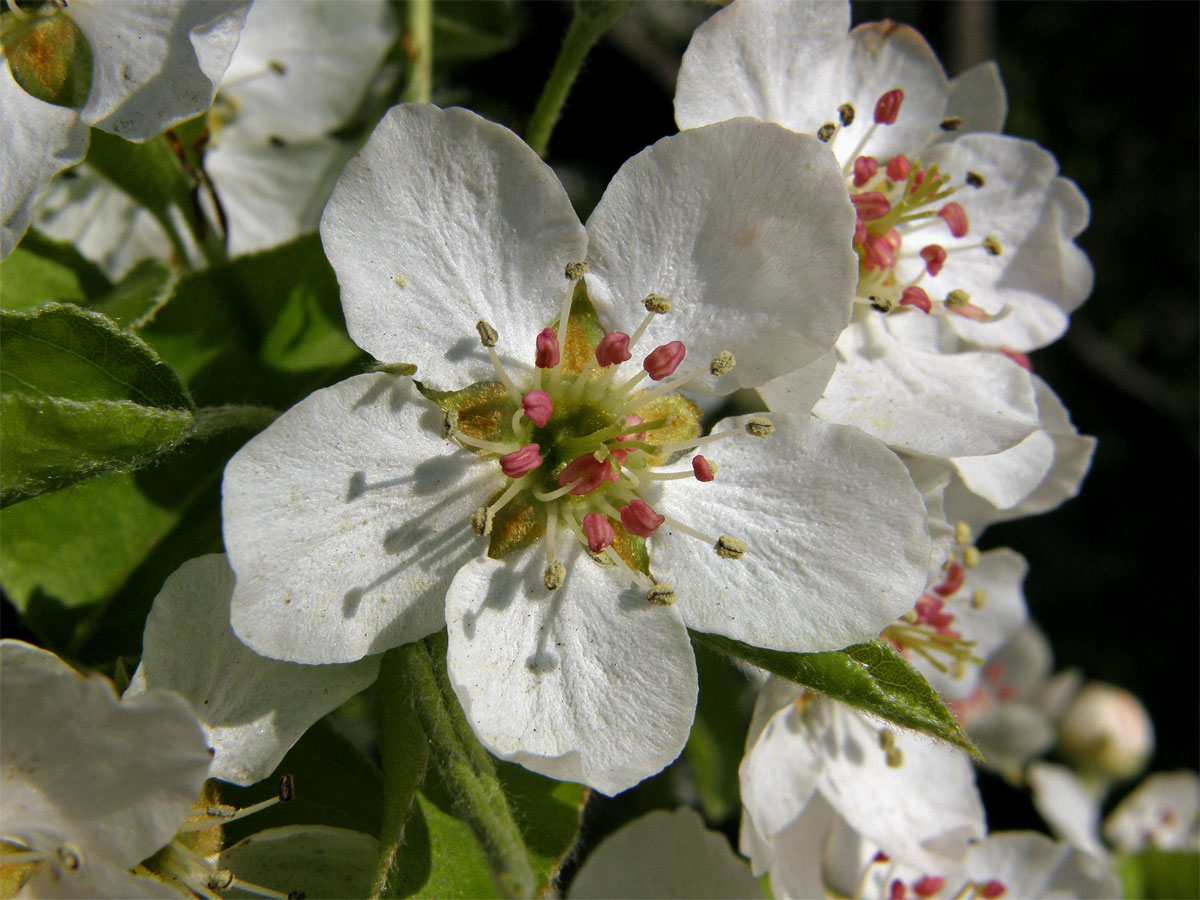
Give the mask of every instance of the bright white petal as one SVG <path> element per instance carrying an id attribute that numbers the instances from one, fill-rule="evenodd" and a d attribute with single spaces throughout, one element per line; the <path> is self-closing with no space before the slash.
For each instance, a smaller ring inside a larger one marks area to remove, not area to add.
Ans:
<path id="1" fill-rule="evenodd" d="M 168 692 L 155 692 L 121 703 L 110 682 L 102 678 L 7 666 L 0 684 L 3 781 L 0 808 L 6 833 L 43 849 L 53 849 L 66 840 L 79 846 L 86 856 L 93 855 L 121 868 L 131 867 L 168 843 L 200 794 L 208 770 L 209 756 L 202 731 L 184 700 Z"/>
<path id="2" fill-rule="evenodd" d="M 535 336 L 555 318 L 571 286 L 564 277 L 565 264 L 585 258 L 586 236 L 557 177 L 514 133 L 463 109 L 442 110 L 430 105 L 401 105 L 390 110 L 339 181 L 322 217 L 320 229 L 324 248 L 338 276 L 349 333 L 358 345 L 383 362 L 407 362 L 419 365 L 417 377 L 437 388 L 458 387 L 496 375 L 479 343 L 475 324 L 487 319 L 501 333 L 497 353 L 514 367 L 530 367 L 535 357 Z"/>
<path id="3" fill-rule="evenodd" d="M 894 447 L 935 457 L 971 456 L 999 452 L 1015 445 L 1036 429 L 1038 422 L 1030 374 L 1002 354 L 991 352 L 933 353 L 898 341 L 875 316 L 852 323 L 837 342 L 838 365 L 822 399 L 816 405 L 813 413 L 828 421 L 855 426 Z"/>
<path id="4" fill-rule="evenodd" d="M 1051 831 L 1061 839 L 1094 855 L 1104 856 L 1106 851 L 1099 834 L 1101 794 L 1087 785 L 1068 767 L 1036 761 L 1029 766 L 1026 774 L 1034 804 L 1042 818 L 1050 825 Z"/>
<path id="5" fill-rule="evenodd" d="M 79 121 L 78 111 L 48 104 L 26 93 L 14 80 L 7 62 L 0 61 L 0 144 L 4 149 L 4 162 L 0 185 L 0 260 L 9 255 L 25 233 L 32 215 L 34 202 L 47 187 L 55 174 L 79 161 L 86 153 L 89 141 L 87 127 Z"/>
<path id="6" fill-rule="evenodd" d="M 747 898 L 761 896 L 761 892 L 746 863 L 733 852 L 724 836 L 705 828 L 703 820 L 694 810 L 682 808 L 672 812 L 657 810 L 635 820 L 601 842 L 589 856 L 571 883 L 567 896 L 571 898 Z"/>
<path id="7" fill-rule="evenodd" d="M 768 842 L 778 843 L 778 835 L 803 812 L 812 799 L 822 775 L 825 763 L 824 749 L 814 737 L 831 713 L 830 707 L 822 704 L 811 710 L 808 720 L 797 711 L 796 704 L 792 703 L 776 712 L 756 740 L 750 743 L 739 769 L 739 786 L 743 804 L 755 827 Z"/>
<path id="8" fill-rule="evenodd" d="M 234 122 L 262 140 L 271 134 L 290 141 L 319 138 L 342 125 L 353 113 L 395 35 L 395 19 L 382 0 L 360 0 L 352 6 L 318 0 L 257 0 L 246 18 L 244 30 L 219 89 L 235 99 L 241 114 Z"/>
<path id="9" fill-rule="evenodd" d="M 946 116 L 963 119 L 962 128 L 957 132 L 948 132 L 947 137 L 972 132 L 1001 132 L 1007 112 L 1006 94 L 997 64 L 991 61 L 987 61 L 971 68 L 950 80 L 950 91 L 945 112 Z"/>
<path id="10" fill-rule="evenodd" d="M 258 652 L 279 659 L 310 663 L 350 662 L 432 633 L 443 625 L 443 594 L 456 570 L 482 548 L 469 532 L 469 515 L 489 498 L 503 479 L 496 468 L 478 465 L 472 456 L 440 438 L 441 412 L 421 398 L 408 380 L 385 375 L 360 375 L 310 395 L 242 448 L 227 465 L 222 491 L 224 538 L 237 579 L 232 606 L 232 623 L 239 637 Z"/>
<path id="11" fill-rule="evenodd" d="M 1198 821 L 1200 813 L 1200 779 L 1193 770 L 1151 774 L 1136 789 L 1123 799 L 1104 823 L 1104 836 L 1121 852 L 1134 852 L 1150 847 L 1167 850 L 1176 849 L 1196 849 Z"/>
<path id="12" fill-rule="evenodd" d="M 209 109 L 218 83 L 235 48 L 249 5 L 248 0 L 131 0 L 117 4 L 92 0 L 72 0 L 68 12 L 89 42 L 93 58 L 93 80 L 88 102 L 79 115 L 85 123 L 129 140 L 144 141 Z"/>
<path id="13" fill-rule="evenodd" d="M 770 882 L 773 894 L 781 900 L 805 900 L 828 896 L 824 867 L 826 855 L 823 851 L 831 834 L 839 825 L 837 814 L 820 794 L 815 794 L 801 816 L 776 836 L 774 842 L 775 860 L 770 869 Z"/>
<path id="14" fill-rule="evenodd" d="M 1121 897 L 1122 891 L 1118 878 L 1106 863 L 1067 844 L 1055 842 L 1043 835 L 1030 832 L 995 833 L 973 848 L 966 859 L 965 873 L 971 880 L 982 883 L 995 878 L 1006 887 L 1005 897 L 1070 898 L 1085 900 Z M 944 896 L 954 896 L 954 890 L 947 890 Z"/>
<path id="15" fill-rule="evenodd" d="M 762 385 L 759 390 L 769 408 L 797 416 L 808 414 L 822 395 L 833 373 L 836 362 L 835 354 L 831 351 L 810 364 Z"/>
<path id="16" fill-rule="evenodd" d="M 998 509 L 1005 509 L 1014 506 L 1034 491 L 1050 471 L 1054 461 L 1055 441 L 1044 429 L 1032 433 L 1015 446 L 999 453 L 990 455 L 952 458 L 951 463 L 966 488 Z"/>
<path id="17" fill-rule="evenodd" d="M 1018 783 L 1021 778 L 1021 771 L 1028 761 L 1047 752 L 1056 743 L 1056 731 L 1045 715 L 1030 706 L 1017 702 L 1008 702 L 992 708 L 968 720 L 968 733 L 984 757 L 984 766 Z"/>
<path id="18" fill-rule="evenodd" d="M 725 394 L 739 387 L 752 387 L 812 362 L 829 350 L 849 319 L 858 265 L 850 244 L 855 219 L 839 169 L 818 140 L 744 117 L 667 137 L 623 164 L 588 221 L 590 275 L 588 282 L 598 306 L 609 311 L 608 321 L 635 325 L 645 314 L 640 302 L 652 292 L 672 300 L 672 312 L 655 323 L 648 337 L 654 342 L 682 339 L 694 364 L 704 367 L 721 350 L 731 350 L 739 364 L 719 382 L 707 375 L 688 389 Z"/>
<path id="19" fill-rule="evenodd" d="M 728 534 L 744 542 L 747 551 L 740 560 L 719 557 L 711 545 L 673 529 L 669 521 L 651 538 L 654 574 L 675 586 L 680 611 L 690 628 L 722 634 L 760 647 L 791 651 L 833 650 L 874 637 L 895 618 L 908 610 L 925 585 L 930 550 L 923 503 L 903 464 L 887 447 L 855 430 L 780 414 L 771 416 L 776 430 L 765 440 L 741 434 L 714 446 L 711 457 L 722 466 L 714 482 L 700 485 L 689 481 L 666 482 L 660 512 L 714 538 Z M 717 430 L 743 429 L 747 417 L 726 420 Z"/>
<path id="20" fill-rule="evenodd" d="M 224 849 L 217 860 L 217 868 L 233 871 L 239 880 L 278 891 L 281 896 L 297 891 L 310 899 L 370 896 L 379 844 L 375 838 L 359 832 L 338 828 L 302 825 L 267 829 Z"/>
<path id="21" fill-rule="evenodd" d="M 210 746 L 216 751 L 209 776 L 247 786 L 268 776 L 303 733 L 320 718 L 372 683 L 378 673 L 379 657 L 370 657 L 351 664 L 314 666 L 283 662 L 258 655 L 236 638 L 230 624 L 230 605 L 235 579 L 224 555 L 211 555 L 187 561 L 167 579 L 148 616 L 144 633 L 142 661 L 125 696 L 140 694 L 148 688 L 172 690 L 189 700 L 204 728 Z"/>
<path id="22" fill-rule="evenodd" d="M 25 642 L 13 639 L 2 639 L 0 643 L 0 671 L 7 671 L 11 669 L 36 669 L 59 675 L 77 674 L 73 668 L 52 652 Z"/>
<path id="23" fill-rule="evenodd" d="M 539 547 L 504 563 L 481 557 L 462 567 L 446 595 L 446 617 L 449 633 L 448 672 L 462 706 L 481 742 L 495 754 L 553 778 L 581 782 L 608 795 L 617 794 L 664 768 L 682 752 L 694 717 L 698 681 L 690 641 L 677 610 L 648 605 L 643 592 L 624 588 L 616 571 L 594 564 L 576 545 L 562 557 L 568 572 L 565 583 L 551 595 L 543 588 L 544 557 Z"/>

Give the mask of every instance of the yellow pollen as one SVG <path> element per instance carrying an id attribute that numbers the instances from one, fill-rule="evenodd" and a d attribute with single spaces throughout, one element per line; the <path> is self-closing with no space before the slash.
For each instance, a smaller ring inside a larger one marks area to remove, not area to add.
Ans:
<path id="1" fill-rule="evenodd" d="M 986 591 L 982 589 L 977 589 L 973 594 L 971 601 L 971 605 L 973 609 L 981 609 L 986 606 L 988 598 Z"/>
<path id="2" fill-rule="evenodd" d="M 484 320 L 479 320 L 475 325 L 479 335 L 482 346 L 490 348 L 495 346 L 498 340 L 498 333 L 494 327 Z"/>
<path id="3" fill-rule="evenodd" d="M 836 123 L 828 122 L 821 126 L 818 130 L 816 135 L 818 139 L 823 142 L 827 142 L 834 136 L 837 127 Z"/>
<path id="4" fill-rule="evenodd" d="M 714 546 L 717 555 L 724 559 L 740 559 L 745 553 L 745 544 L 739 539 L 726 535 L 722 535 L 718 540 Z"/>
<path id="5" fill-rule="evenodd" d="M 544 573 L 543 582 L 546 589 L 550 591 L 555 591 L 563 584 L 566 574 L 565 566 L 561 562 L 553 561 L 547 565 Z"/>
<path id="6" fill-rule="evenodd" d="M 774 431 L 774 425 L 770 420 L 760 417 L 753 417 L 746 423 L 745 428 L 748 434 L 762 438 L 768 437 Z"/>
<path id="7" fill-rule="evenodd" d="M 968 523 L 959 520 L 955 527 L 955 541 L 960 546 L 964 546 L 970 544 L 972 535 L 971 529 Z"/>
<path id="8" fill-rule="evenodd" d="M 722 376 L 732 370 L 736 363 L 736 359 L 733 353 L 724 349 L 714 357 L 710 366 L 710 373 L 715 376 Z"/>
<path id="9" fill-rule="evenodd" d="M 566 264 L 565 269 L 565 274 L 566 278 L 572 281 L 577 281 L 589 272 L 589 264 L 585 261 L 574 261 Z"/>
<path id="10" fill-rule="evenodd" d="M 946 306 L 952 308 L 960 308 L 966 306 L 971 300 L 970 294 L 964 290 L 960 289 L 956 289 L 949 292 L 945 301 Z"/>
<path id="11" fill-rule="evenodd" d="M 854 122 L 856 114 L 855 109 L 852 104 L 848 102 L 840 105 L 837 110 L 841 123 L 844 127 L 848 127 Z"/>
<path id="12" fill-rule="evenodd" d="M 980 558 L 980 552 L 975 546 L 971 545 L 963 548 L 963 559 L 964 565 L 968 568 L 973 568 L 978 565 Z"/>
<path id="13" fill-rule="evenodd" d="M 669 299 L 658 294 L 652 293 L 644 299 L 644 305 L 648 312 L 659 314 L 665 314 L 671 311 L 672 305 Z"/>
<path id="14" fill-rule="evenodd" d="M 676 600 L 676 593 L 671 585 L 664 583 L 659 583 L 651 588 L 647 593 L 647 600 L 651 605 L 664 606 L 671 606 Z"/>

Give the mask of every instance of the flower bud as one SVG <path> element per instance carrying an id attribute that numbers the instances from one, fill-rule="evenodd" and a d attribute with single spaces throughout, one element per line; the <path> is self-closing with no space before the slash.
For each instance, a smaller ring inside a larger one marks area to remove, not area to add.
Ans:
<path id="1" fill-rule="evenodd" d="M 1099 682 L 1090 682 L 1079 691 L 1059 725 L 1060 750 L 1063 756 L 1085 773 L 1119 779 L 1135 776 L 1144 768 L 1154 747 L 1154 729 L 1145 708 L 1133 694 L 1111 685 Z"/>

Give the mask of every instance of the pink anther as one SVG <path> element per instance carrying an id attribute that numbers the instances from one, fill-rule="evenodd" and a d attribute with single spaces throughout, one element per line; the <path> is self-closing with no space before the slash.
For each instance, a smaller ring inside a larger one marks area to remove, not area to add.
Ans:
<path id="1" fill-rule="evenodd" d="M 874 121 L 878 124 L 895 124 L 905 95 L 903 89 L 897 88 L 886 92 L 877 101 L 874 112 Z"/>
<path id="2" fill-rule="evenodd" d="M 855 160 L 854 167 L 854 177 L 853 182 L 854 186 L 860 188 L 864 186 L 875 176 L 879 169 L 879 161 L 873 157 L 867 156 L 860 156 Z"/>
<path id="3" fill-rule="evenodd" d="M 953 595 L 961 588 L 965 580 L 965 570 L 959 563 L 952 563 L 946 571 L 946 576 L 943 582 L 933 588 L 934 592 L 942 597 L 948 597 Z"/>
<path id="4" fill-rule="evenodd" d="M 945 878 L 940 876 L 935 876 L 925 875 L 912 885 L 915 895 L 920 898 L 926 898 L 933 897 L 941 891 L 945 884 Z"/>
<path id="5" fill-rule="evenodd" d="M 503 473 L 510 478 L 518 478 L 532 471 L 542 465 L 543 461 L 538 443 L 528 443 L 518 450 L 500 457 L 499 461 Z"/>
<path id="6" fill-rule="evenodd" d="M 869 270 L 889 270 L 895 265 L 895 249 L 886 237 L 869 236 L 863 244 L 864 252 L 864 267 Z"/>
<path id="7" fill-rule="evenodd" d="M 957 238 L 963 237 L 968 233 L 969 225 L 965 211 L 959 203 L 951 201 L 944 206 L 938 211 L 938 215 L 946 222 L 953 236 Z"/>
<path id="8" fill-rule="evenodd" d="M 902 236 L 897 228 L 892 228 L 883 236 L 884 239 L 893 250 L 899 250 L 902 244 Z"/>
<path id="9" fill-rule="evenodd" d="M 903 291 L 900 301 L 900 306 L 912 306 L 920 309 L 926 313 L 930 313 L 932 306 L 931 301 L 926 292 L 921 288 L 917 286 L 910 286 Z"/>
<path id="10" fill-rule="evenodd" d="M 1025 353 L 1013 350 L 1006 347 L 997 347 L 1000 352 L 1023 368 L 1028 371 L 1033 371 L 1033 365 L 1029 356 Z"/>
<path id="11" fill-rule="evenodd" d="M 547 392 L 535 389 L 527 392 L 522 397 L 521 402 L 524 414 L 537 427 L 544 427 L 551 417 L 553 410 L 553 400 Z"/>
<path id="12" fill-rule="evenodd" d="M 906 887 L 900 879 L 894 879 L 891 883 L 889 890 L 889 900 L 905 900 L 907 893 Z"/>
<path id="13" fill-rule="evenodd" d="M 857 194 L 852 194 L 851 199 L 859 216 L 865 221 L 870 222 L 886 216 L 891 210 L 891 205 L 886 196 L 881 191 L 867 191 Z"/>
<path id="14" fill-rule="evenodd" d="M 686 349 L 683 343 L 679 341 L 672 341 L 657 348 L 644 358 L 643 367 L 653 381 L 659 381 L 674 373 L 686 355 Z"/>
<path id="15" fill-rule="evenodd" d="M 992 879 L 978 886 L 979 896 L 985 900 L 994 900 L 1004 895 L 1007 891 L 1006 887 L 1000 880 Z"/>
<path id="16" fill-rule="evenodd" d="M 603 336 L 596 347 L 595 354 L 596 359 L 600 366 L 605 367 L 621 363 L 631 358 L 629 350 L 629 335 L 622 332 L 610 332 Z"/>
<path id="17" fill-rule="evenodd" d="M 715 477 L 710 464 L 703 455 L 696 455 L 692 460 L 693 473 L 698 481 L 705 482 L 711 482 Z"/>
<path id="18" fill-rule="evenodd" d="M 856 216 L 855 230 L 854 234 L 853 243 L 862 244 L 868 238 L 868 229 L 866 223 L 861 216 Z"/>
<path id="19" fill-rule="evenodd" d="M 576 481 L 580 482 L 568 492 L 573 495 L 584 495 L 596 489 L 607 480 L 615 481 L 617 477 L 613 471 L 609 460 L 598 461 L 592 453 L 586 453 L 574 460 L 564 468 L 557 479 L 560 486 L 565 486 Z"/>
<path id="20" fill-rule="evenodd" d="M 903 181 L 907 179 L 912 169 L 912 165 L 909 159 L 903 154 L 899 154 L 891 159 L 887 164 L 886 171 L 888 178 L 894 181 Z"/>
<path id="21" fill-rule="evenodd" d="M 913 177 L 911 188 L 909 192 L 910 195 L 916 192 L 922 185 L 928 174 L 928 170 L 924 169 L 920 169 Z"/>
<path id="22" fill-rule="evenodd" d="M 660 527 L 665 520 L 664 516 L 660 515 L 646 502 L 638 498 L 634 498 L 627 504 L 620 508 L 621 521 L 627 532 L 640 537 L 649 537 Z"/>
<path id="23" fill-rule="evenodd" d="M 886 863 L 890 861 L 890 857 L 883 851 L 879 849 L 872 860 L 873 863 Z"/>
<path id="24" fill-rule="evenodd" d="M 920 249 L 919 254 L 926 264 L 926 269 L 929 275 L 934 277 L 938 275 L 942 269 L 946 260 L 948 254 L 943 246 L 936 244 L 932 244 Z"/>
<path id="25" fill-rule="evenodd" d="M 592 512 L 585 515 L 582 522 L 589 550 L 593 553 L 600 553 L 613 544 L 615 537 L 615 531 L 613 526 L 605 516 L 599 513 Z"/>
<path id="26" fill-rule="evenodd" d="M 539 368 L 553 368 L 559 364 L 561 357 L 561 351 L 556 332 L 553 328 L 547 327 L 536 337 L 536 354 L 535 365 Z"/>

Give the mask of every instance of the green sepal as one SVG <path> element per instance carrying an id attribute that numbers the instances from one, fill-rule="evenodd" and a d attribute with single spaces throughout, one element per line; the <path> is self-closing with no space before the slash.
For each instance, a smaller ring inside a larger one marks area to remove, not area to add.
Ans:
<path id="1" fill-rule="evenodd" d="M 547 518 L 544 505 L 535 501 L 528 493 L 520 493 L 496 513 L 489 538 L 488 557 L 495 559 L 502 559 L 537 542 L 545 534 Z M 494 496 L 488 503 L 496 501 Z"/>
<path id="2" fill-rule="evenodd" d="M 561 368 L 565 375 L 578 375 L 592 359 L 599 342 L 606 332 L 597 312 L 589 297 L 584 280 L 580 279 L 574 287 L 572 302 L 564 344 L 561 349 Z M 556 319 L 551 326 L 556 332 L 560 321 Z"/>
<path id="3" fill-rule="evenodd" d="M 979 760 L 982 755 L 924 677 L 888 644 L 878 640 L 851 646 L 843 650 L 818 653 L 792 653 L 761 649 L 719 635 L 690 631 L 694 643 L 742 660 L 864 711 L 904 727 L 925 733 L 960 747 Z"/>
<path id="4" fill-rule="evenodd" d="M 444 411 L 457 413 L 457 427 L 467 436 L 489 441 L 502 442 L 513 440 L 512 419 L 517 407 L 503 385 L 499 382 L 485 381 L 477 382 L 457 391 L 438 391 L 430 389 L 418 381 L 413 381 L 424 397 L 437 405 Z"/>
<path id="5" fill-rule="evenodd" d="M 703 412 L 695 402 L 681 394 L 671 393 L 655 399 L 639 408 L 636 413 L 646 422 L 668 419 L 670 424 L 646 432 L 644 441 L 651 444 L 658 445 L 693 439 L 700 436 Z M 674 453 L 662 453 L 649 458 L 646 465 L 657 466 L 667 463 Z"/>
<path id="6" fill-rule="evenodd" d="M 16 16 L 6 17 L 6 28 L 2 42 L 4 54 L 16 83 L 35 98 L 57 106 L 79 109 L 86 105 L 92 83 L 92 50 L 84 34 L 68 15 L 58 13 L 51 15 L 33 14 L 23 21 L 17 20 Z"/>
<path id="7" fill-rule="evenodd" d="M 1200 898 L 1200 853 L 1189 850 L 1172 851 L 1152 849 L 1121 855 L 1116 862 L 1116 869 L 1123 887 L 1123 896 L 1148 900 L 1179 900 Z"/>

